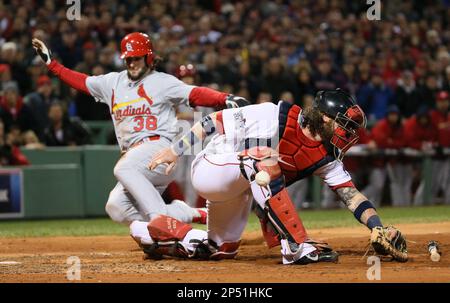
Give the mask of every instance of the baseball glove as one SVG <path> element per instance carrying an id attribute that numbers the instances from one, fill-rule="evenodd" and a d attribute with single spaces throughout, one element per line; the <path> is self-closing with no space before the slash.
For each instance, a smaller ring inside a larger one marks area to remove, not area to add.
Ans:
<path id="1" fill-rule="evenodd" d="M 370 242 L 376 253 L 383 255 L 388 255 L 392 256 L 394 260 L 401 262 L 406 262 L 408 259 L 407 248 L 406 241 L 399 230 L 392 226 L 386 227 L 376 227 L 372 229 L 371 234 L 371 238 Z"/>

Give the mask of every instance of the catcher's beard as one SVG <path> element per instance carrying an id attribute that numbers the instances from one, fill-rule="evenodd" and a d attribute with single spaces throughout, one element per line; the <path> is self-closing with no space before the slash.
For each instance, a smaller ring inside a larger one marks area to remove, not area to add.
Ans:
<path id="1" fill-rule="evenodd" d="M 311 107 L 304 109 L 302 114 L 304 118 L 305 125 L 309 130 L 313 136 L 319 135 L 323 142 L 329 142 L 333 136 L 334 132 L 333 125 L 333 120 L 330 120 L 330 122 L 324 122 L 323 118 L 323 114 L 315 108 Z"/>

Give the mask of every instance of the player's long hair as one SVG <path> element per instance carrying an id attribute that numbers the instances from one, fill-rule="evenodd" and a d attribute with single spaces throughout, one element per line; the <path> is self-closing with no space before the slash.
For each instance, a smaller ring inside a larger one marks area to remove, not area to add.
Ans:
<path id="1" fill-rule="evenodd" d="M 302 125 L 303 127 L 307 127 L 313 136 L 319 135 L 325 143 L 330 141 L 333 135 L 333 123 L 325 123 L 323 119 L 323 114 L 318 110 L 312 107 L 308 107 L 304 109 L 303 108 L 302 113 L 303 118 Z"/>

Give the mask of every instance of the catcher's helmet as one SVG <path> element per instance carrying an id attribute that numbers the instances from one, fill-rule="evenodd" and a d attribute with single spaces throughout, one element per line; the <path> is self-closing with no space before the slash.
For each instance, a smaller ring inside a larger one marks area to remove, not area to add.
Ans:
<path id="1" fill-rule="evenodd" d="M 188 65 L 180 65 L 177 69 L 175 73 L 176 77 L 180 79 L 184 78 L 185 77 L 195 77 L 196 73 L 196 71 L 195 67 L 191 64 L 186 64 Z"/>
<path id="2" fill-rule="evenodd" d="M 128 57 L 137 57 L 146 56 L 146 64 L 151 65 L 154 59 L 153 47 L 150 38 L 147 34 L 138 32 L 134 32 L 127 35 L 122 39 L 121 44 L 121 59 L 124 59 Z"/>
<path id="3" fill-rule="evenodd" d="M 337 126 L 334 124 L 334 133 L 330 143 L 334 146 L 334 152 L 335 156 L 338 160 L 342 160 L 346 151 L 358 141 L 359 137 L 357 133 L 358 128 L 362 127 L 366 127 L 366 117 L 363 111 L 356 103 L 355 99 L 349 94 L 338 88 L 337 90 L 319 91 L 314 99 L 313 106 L 315 108 L 325 115 L 332 119 Z"/>

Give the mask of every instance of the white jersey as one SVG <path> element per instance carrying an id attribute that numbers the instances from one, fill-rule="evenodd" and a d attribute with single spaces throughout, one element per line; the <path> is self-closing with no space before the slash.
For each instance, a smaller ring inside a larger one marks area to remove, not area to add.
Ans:
<path id="1" fill-rule="evenodd" d="M 174 107 L 184 104 L 188 105 L 188 98 L 191 91 L 195 86 L 188 85 L 171 75 L 161 72 L 153 71 L 142 79 L 138 81 L 132 81 L 128 78 L 126 69 L 120 73 L 114 72 L 98 76 L 89 76 L 86 81 L 87 88 L 91 94 L 97 101 L 108 104 L 113 121 L 116 135 L 121 150 L 127 150 L 130 146 L 146 137 L 157 135 L 172 140 L 177 133 L 177 125 L 176 113 Z"/>
<path id="2" fill-rule="evenodd" d="M 277 149 L 279 138 L 279 109 L 280 103 L 276 105 L 272 103 L 264 103 L 262 104 L 252 105 L 241 108 L 236 108 L 223 110 L 223 126 L 225 134 L 215 136 L 205 149 L 205 153 L 209 153 L 216 154 L 242 151 L 245 147 L 245 142 L 249 140 L 258 140 L 259 145 L 264 145 L 269 139 L 271 148 Z M 351 181 L 351 176 L 345 169 L 342 162 L 336 160 L 316 169 L 313 174 L 322 178 L 326 184 L 332 187 Z"/>

